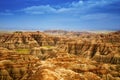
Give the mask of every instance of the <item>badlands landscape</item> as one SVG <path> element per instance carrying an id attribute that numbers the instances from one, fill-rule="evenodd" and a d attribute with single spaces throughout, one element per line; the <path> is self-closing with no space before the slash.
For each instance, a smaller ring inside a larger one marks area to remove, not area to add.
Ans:
<path id="1" fill-rule="evenodd" d="M 110 32 L 101 33 L 85 32 L 66 31 L 60 30 L 48 30 L 43 32 L 39 31 L 25 31 L 5 32 L 1 32 L 0 35 L 0 80 L 120 80 L 120 31 Z"/>

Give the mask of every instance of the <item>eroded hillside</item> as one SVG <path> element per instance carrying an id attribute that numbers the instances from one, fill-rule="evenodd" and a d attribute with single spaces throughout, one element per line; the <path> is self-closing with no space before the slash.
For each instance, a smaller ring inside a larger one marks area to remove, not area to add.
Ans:
<path id="1" fill-rule="evenodd" d="M 120 80 L 120 31 L 107 33 L 95 33 L 85 32 L 61 31 L 53 30 L 55 31 L 51 31 L 39 32 L 41 31 L 33 32 L 25 32 L 17 31 L 12 33 L 0 34 L 0 80 Z"/>

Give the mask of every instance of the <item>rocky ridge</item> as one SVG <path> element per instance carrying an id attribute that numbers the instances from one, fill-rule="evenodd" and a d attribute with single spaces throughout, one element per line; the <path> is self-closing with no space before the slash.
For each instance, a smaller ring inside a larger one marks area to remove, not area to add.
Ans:
<path id="1" fill-rule="evenodd" d="M 54 32 L 59 34 L 56 35 L 48 34 L 48 31 L 47 34 L 38 31 L 36 32 L 20 32 L 19 31 L 10 34 L 0 35 L 0 72 L 0 80 L 119 80 L 120 78 L 120 32 L 114 32 L 105 34 L 87 33 L 67 32 L 59 31 L 61 32 Z M 18 54 L 16 50 L 17 49 L 29 49 L 30 51 L 29 53 L 25 54 L 20 53 Z M 61 33 L 63 32 L 64 34 Z"/>

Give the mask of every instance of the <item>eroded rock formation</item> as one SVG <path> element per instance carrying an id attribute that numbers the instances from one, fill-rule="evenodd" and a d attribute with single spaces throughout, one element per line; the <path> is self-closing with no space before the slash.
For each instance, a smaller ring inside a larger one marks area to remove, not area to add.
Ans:
<path id="1" fill-rule="evenodd" d="M 25 80 L 35 71 L 32 71 L 36 68 L 35 65 L 38 61 L 39 63 L 39 59 L 38 58 L 31 55 L 23 55 L 17 54 L 17 53 L 10 50 L 4 48 L 0 48 L 0 80 Z"/>
<path id="2" fill-rule="evenodd" d="M 13 33 L 1 34 L 0 37 L 0 80 L 119 80 L 120 78 L 120 32 L 102 33 L 79 32 L 70 31 L 58 31 L 54 30 L 52 31 L 48 31 L 42 32 L 36 31 L 38 32 L 24 32 L 18 31 Z M 26 51 L 29 50 L 29 52 Z M 26 52 L 28 53 L 23 53 Z"/>

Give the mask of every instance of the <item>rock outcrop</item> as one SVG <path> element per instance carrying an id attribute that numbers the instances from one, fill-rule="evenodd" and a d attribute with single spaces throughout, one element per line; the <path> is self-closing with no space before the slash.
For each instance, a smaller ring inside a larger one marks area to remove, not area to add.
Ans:
<path id="1" fill-rule="evenodd" d="M 46 35 L 44 33 L 38 32 L 24 32 L 18 31 L 11 34 L 7 34 L 3 35 L 0 36 L 0 43 L 1 45 L 0 46 L 3 47 L 10 49 L 14 49 L 19 48 L 23 49 L 24 48 L 30 48 L 42 46 L 50 46 L 48 45 L 52 46 L 55 45 L 54 38 Z"/>
<path id="2" fill-rule="evenodd" d="M 4 37 L 4 35 L 1 39 L 1 42 L 4 48 L 5 47 L 9 49 L 20 48 L 27 48 L 31 47 L 38 46 L 37 41 L 33 40 L 35 39 L 31 37 L 29 33 L 19 32 L 15 32 L 12 34 L 10 34 Z"/>
<path id="3" fill-rule="evenodd" d="M 48 59 L 45 61 L 41 61 L 41 64 L 38 69 L 29 79 L 32 80 L 59 80 L 63 79 L 64 80 L 108 80 L 106 79 L 118 80 L 120 79 L 119 76 L 119 71 L 116 71 L 118 67 L 119 66 L 115 66 L 108 64 L 101 64 L 94 61 L 92 61 L 88 59 L 80 57 L 75 56 L 73 57 L 68 56 L 64 57 L 61 57 Z M 113 69 L 114 67 L 114 71 Z"/>
<path id="4" fill-rule="evenodd" d="M 35 56 L 39 58 L 40 59 L 44 60 L 50 58 L 57 57 L 57 52 L 55 48 L 56 47 L 49 46 L 46 46 L 42 47 L 36 47 L 31 50 L 30 54 Z"/>
<path id="5" fill-rule="evenodd" d="M 1 34 L 0 37 L 0 80 L 120 80 L 120 32 L 102 33 L 78 32 L 70 31 L 58 31 L 54 30 L 56 31 L 50 31 L 42 32 L 36 31 L 38 32 L 24 32 L 18 31 L 13 33 Z"/>
<path id="6" fill-rule="evenodd" d="M 39 63 L 39 59 L 38 58 L 31 55 L 23 55 L 17 54 L 17 53 L 4 48 L 0 48 L 0 80 L 25 80 L 33 73 L 35 68 L 36 68 L 35 65 L 38 61 Z"/>

